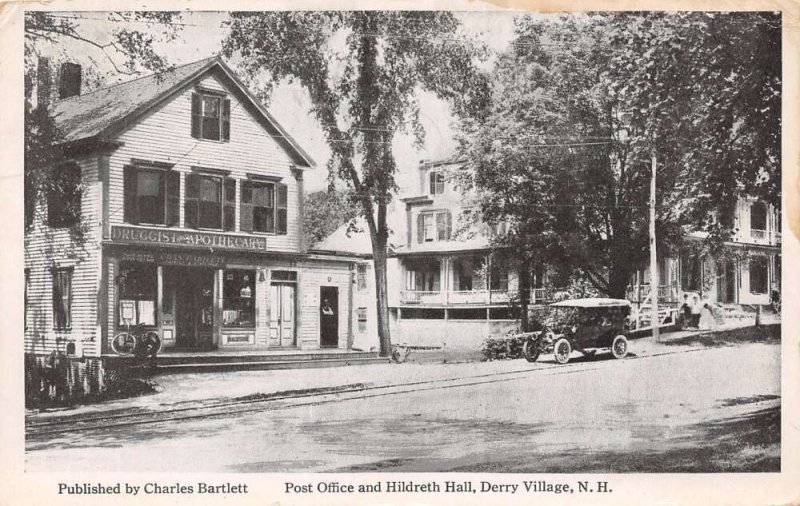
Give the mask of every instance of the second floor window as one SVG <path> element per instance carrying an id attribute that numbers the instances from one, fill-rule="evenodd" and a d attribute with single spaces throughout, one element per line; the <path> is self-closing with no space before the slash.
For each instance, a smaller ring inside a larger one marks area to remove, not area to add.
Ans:
<path id="1" fill-rule="evenodd" d="M 218 176 L 199 174 L 187 174 L 186 179 L 185 201 L 184 206 L 186 227 L 230 230 L 234 230 L 234 214 L 231 207 L 235 201 L 235 181 Z"/>
<path id="2" fill-rule="evenodd" d="M 429 174 L 429 179 L 430 185 L 429 192 L 431 195 L 435 195 L 444 193 L 445 183 L 445 178 L 443 173 L 439 171 L 435 170 L 431 170 Z"/>
<path id="3" fill-rule="evenodd" d="M 287 186 L 279 183 L 244 181 L 242 184 L 240 218 L 240 226 L 243 231 L 251 231 L 268 233 L 287 234 Z"/>
<path id="4" fill-rule="evenodd" d="M 230 138 L 230 100 L 220 95 L 209 93 L 202 93 L 192 92 L 192 126 L 191 131 L 194 138 L 221 141 L 228 141 Z"/>
<path id="5" fill-rule="evenodd" d="M 446 211 L 440 211 L 436 212 L 428 212 L 420 213 L 417 220 L 418 242 L 446 241 L 450 239 L 451 235 L 451 229 L 452 225 L 450 212 Z"/>
<path id="6" fill-rule="evenodd" d="M 79 165 L 73 162 L 64 164 L 56 167 L 51 180 L 52 184 L 47 193 L 48 217 L 48 226 L 56 228 L 64 228 L 73 226 L 80 221 L 81 201 L 82 194 L 81 187 L 81 169 Z"/>
<path id="7" fill-rule="evenodd" d="M 757 202 L 750 207 L 750 228 L 752 237 L 757 238 L 764 238 L 767 230 L 767 208 L 765 204 Z"/>
<path id="8" fill-rule="evenodd" d="M 170 226 L 178 226 L 179 218 L 179 198 L 180 174 L 174 171 L 142 168 L 128 165 L 124 170 L 124 220 L 129 223 L 138 224 L 154 224 Z"/>

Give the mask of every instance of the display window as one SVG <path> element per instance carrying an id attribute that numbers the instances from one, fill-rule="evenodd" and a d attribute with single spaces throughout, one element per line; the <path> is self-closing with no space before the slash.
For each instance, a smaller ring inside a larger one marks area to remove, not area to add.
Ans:
<path id="1" fill-rule="evenodd" d="M 158 287 L 156 265 L 137 262 L 120 262 L 119 267 L 119 274 L 117 278 L 119 306 L 119 325 L 137 325 L 156 326 L 157 291 Z"/>
<path id="2" fill-rule="evenodd" d="M 228 327 L 255 327 L 255 303 L 256 291 L 255 280 L 256 272 L 252 270 L 224 270 L 222 325 Z"/>

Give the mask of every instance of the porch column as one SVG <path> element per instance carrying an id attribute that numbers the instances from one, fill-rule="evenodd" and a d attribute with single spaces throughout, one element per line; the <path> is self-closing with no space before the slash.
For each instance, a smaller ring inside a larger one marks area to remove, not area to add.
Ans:
<path id="1" fill-rule="evenodd" d="M 442 287 L 444 291 L 445 295 L 445 304 L 449 304 L 449 294 L 452 286 L 451 279 L 451 257 L 447 256 L 442 259 L 443 266 Z M 445 320 L 446 318 L 446 311 L 445 313 Z"/>
<path id="2" fill-rule="evenodd" d="M 163 336 L 163 328 L 164 328 L 163 321 L 163 291 L 164 287 L 163 278 L 163 266 L 158 264 L 157 269 L 157 304 L 156 308 L 157 314 L 158 332 L 160 336 Z"/>
<path id="3" fill-rule="evenodd" d="M 492 262 L 492 255 L 490 254 L 485 257 L 486 259 L 486 271 L 485 275 L 486 279 L 486 284 L 488 296 L 488 303 L 491 304 L 492 302 L 491 278 Z M 488 309 L 487 311 L 487 320 L 488 318 Z"/>

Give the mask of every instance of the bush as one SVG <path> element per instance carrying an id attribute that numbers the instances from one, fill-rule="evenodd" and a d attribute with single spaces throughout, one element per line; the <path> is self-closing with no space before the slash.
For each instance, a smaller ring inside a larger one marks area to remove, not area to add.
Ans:
<path id="1" fill-rule="evenodd" d="M 525 339 L 519 330 L 514 329 L 503 336 L 487 338 L 483 343 L 481 349 L 482 357 L 482 361 L 506 360 L 522 358 L 522 349 Z"/>

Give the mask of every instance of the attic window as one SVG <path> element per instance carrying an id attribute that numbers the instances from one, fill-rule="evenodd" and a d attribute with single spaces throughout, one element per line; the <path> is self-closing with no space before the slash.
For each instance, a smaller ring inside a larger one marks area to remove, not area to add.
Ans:
<path id="1" fill-rule="evenodd" d="M 229 141 L 230 137 L 230 100 L 220 94 L 192 92 L 192 136 L 199 139 L 204 139 L 220 141 Z"/>

